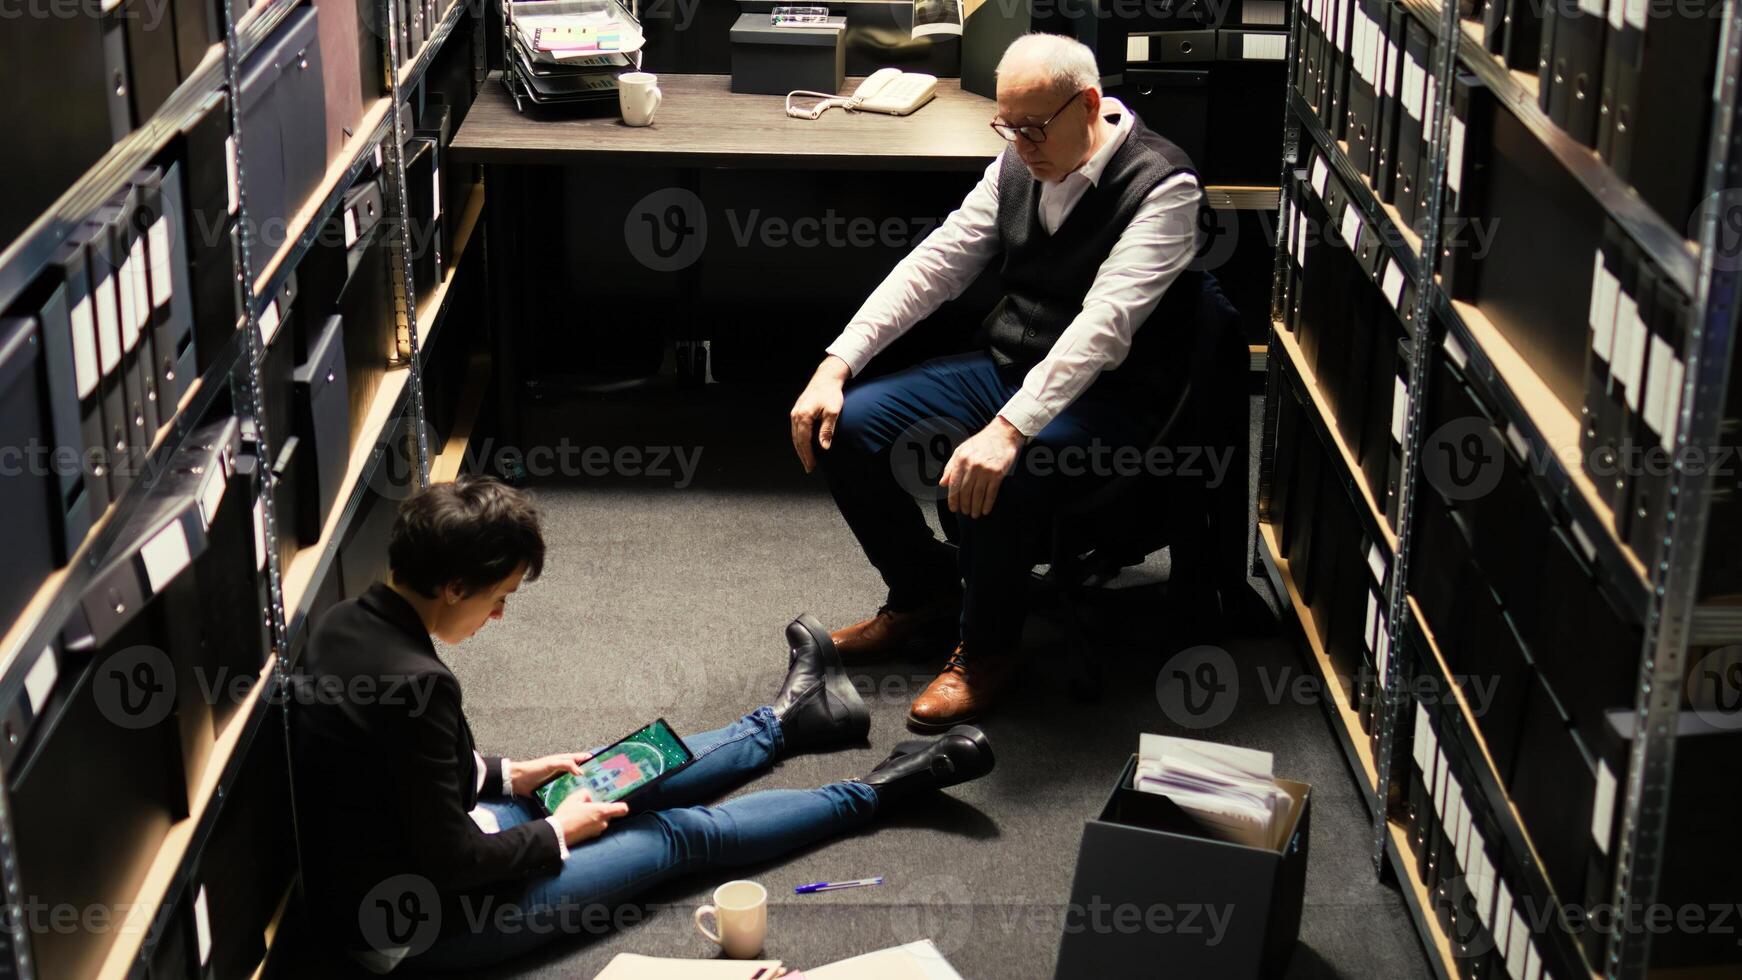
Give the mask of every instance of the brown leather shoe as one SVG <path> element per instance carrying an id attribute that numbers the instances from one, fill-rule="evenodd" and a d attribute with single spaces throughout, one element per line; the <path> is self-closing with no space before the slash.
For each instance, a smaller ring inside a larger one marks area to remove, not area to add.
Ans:
<path id="1" fill-rule="evenodd" d="M 954 594 L 908 611 L 895 611 L 886 605 L 872 618 L 831 632 L 831 639 L 844 662 L 864 662 L 893 654 L 915 638 L 932 631 L 953 637 L 953 629 L 943 632 L 960 618 L 960 594 Z M 948 640 L 939 643 L 939 653 Z"/>
<path id="2" fill-rule="evenodd" d="M 1009 686 L 1015 672 L 1015 659 L 1009 656 L 982 656 L 968 659 L 958 644 L 942 671 L 912 703 L 907 721 L 911 730 L 927 733 L 945 731 L 956 725 L 974 721 L 991 708 Z"/>

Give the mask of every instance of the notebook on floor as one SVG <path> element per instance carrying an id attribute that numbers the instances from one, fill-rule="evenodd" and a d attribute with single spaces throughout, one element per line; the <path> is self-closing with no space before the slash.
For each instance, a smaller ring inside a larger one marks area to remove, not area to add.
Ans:
<path id="1" fill-rule="evenodd" d="M 593 980 L 773 980 L 782 965 L 780 960 L 743 960 L 661 958 L 621 952 Z"/>
<path id="2" fill-rule="evenodd" d="M 921 940 L 904 945 L 877 951 L 806 971 L 807 980 L 964 980 L 930 940 Z"/>

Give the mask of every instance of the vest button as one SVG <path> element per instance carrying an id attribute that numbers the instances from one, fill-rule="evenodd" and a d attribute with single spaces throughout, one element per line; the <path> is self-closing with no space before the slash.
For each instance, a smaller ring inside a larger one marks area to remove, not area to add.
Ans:
<path id="1" fill-rule="evenodd" d="M 1026 338 L 1033 338 L 1036 334 L 1034 329 L 1030 328 L 1026 330 L 1024 334 Z"/>

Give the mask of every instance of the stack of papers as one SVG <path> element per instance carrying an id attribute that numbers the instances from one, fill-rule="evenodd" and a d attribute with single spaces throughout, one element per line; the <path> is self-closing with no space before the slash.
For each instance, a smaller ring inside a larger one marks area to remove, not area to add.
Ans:
<path id="1" fill-rule="evenodd" d="M 1274 781 L 1272 753 L 1215 743 L 1146 733 L 1141 735 L 1139 757 L 1134 780 L 1134 789 L 1164 796 L 1223 840 L 1258 847 L 1275 847 L 1287 823 L 1292 797 Z"/>
<path id="2" fill-rule="evenodd" d="M 518 103 L 523 99 L 539 105 L 575 103 L 615 103 L 617 96 L 617 75 L 640 69 L 644 36 L 638 20 L 617 0 L 504 0 L 506 83 Z"/>
<path id="3" fill-rule="evenodd" d="M 783 980 L 946 980 L 963 980 L 929 939 L 858 956 L 805 972 L 787 968 Z M 662 958 L 620 952 L 594 980 L 772 980 L 783 965 L 780 960 L 733 961 L 715 958 L 707 960 Z"/>

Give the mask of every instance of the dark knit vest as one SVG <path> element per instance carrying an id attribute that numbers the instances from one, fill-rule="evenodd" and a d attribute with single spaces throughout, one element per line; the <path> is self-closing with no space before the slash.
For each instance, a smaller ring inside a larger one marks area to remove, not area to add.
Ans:
<path id="1" fill-rule="evenodd" d="M 1146 127 L 1133 113 L 1131 130 L 1109 161 L 1098 183 L 1088 188 L 1054 233 L 1049 235 L 1040 221 L 1040 182 L 1033 177 L 1011 147 L 1006 150 L 999 181 L 997 225 L 1004 255 L 998 273 L 1004 296 L 984 322 L 992 354 L 997 364 L 1026 369 L 1043 359 L 1078 313 L 1099 269 L 1149 193 L 1172 174 L 1197 172 L 1183 150 Z M 1103 373 L 1096 386 L 1104 392 L 1117 387 L 1130 396 L 1181 380 L 1188 369 L 1203 275 L 1187 268 L 1171 284 L 1152 313 L 1136 330 L 1131 350 L 1121 366 Z M 1137 404 L 1151 400 L 1139 395 Z"/>

